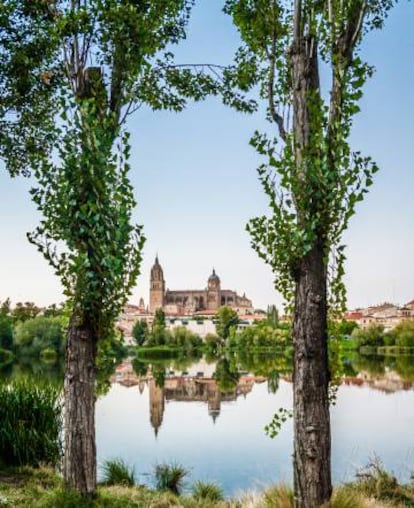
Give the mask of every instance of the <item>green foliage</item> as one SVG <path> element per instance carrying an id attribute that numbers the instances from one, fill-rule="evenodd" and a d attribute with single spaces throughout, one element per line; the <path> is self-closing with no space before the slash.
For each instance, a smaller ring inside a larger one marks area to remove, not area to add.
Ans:
<path id="1" fill-rule="evenodd" d="M 148 337 L 148 325 L 146 321 L 141 319 L 136 322 L 133 327 L 132 331 L 132 335 L 136 342 L 138 346 L 142 346 L 146 341 Z"/>
<path id="2" fill-rule="evenodd" d="M 40 316 L 18 323 L 15 328 L 15 346 L 19 354 L 28 355 L 39 355 L 42 350 L 48 349 L 52 350 L 58 355 L 63 354 L 65 345 L 65 329 L 62 323 L 62 318 L 58 317 L 48 317 Z"/>
<path id="3" fill-rule="evenodd" d="M 293 418 L 293 410 L 284 408 L 280 408 L 274 415 L 270 423 L 265 427 L 265 431 L 268 436 L 273 439 L 278 435 L 283 424 L 289 419 Z"/>
<path id="4" fill-rule="evenodd" d="M 110 377 L 115 371 L 116 366 L 127 356 L 127 349 L 122 341 L 122 337 L 113 334 L 98 342 L 98 351 L 96 363 L 97 371 L 96 369 L 97 389 L 98 393 L 102 395 L 108 391 L 110 387 Z"/>
<path id="5" fill-rule="evenodd" d="M 170 330 L 170 333 L 167 335 L 166 344 L 171 347 L 175 347 L 188 350 L 191 350 L 199 348 L 203 342 L 200 336 L 183 326 L 177 326 Z"/>
<path id="6" fill-rule="evenodd" d="M 375 347 L 384 345 L 384 327 L 378 324 L 372 323 L 367 328 L 363 329 L 355 328 L 352 333 L 351 337 L 356 340 L 359 348 L 366 346 L 373 346 Z"/>
<path id="7" fill-rule="evenodd" d="M 408 321 L 403 321 L 394 328 L 393 333 L 395 337 L 395 345 L 403 347 L 414 347 L 414 321 L 410 321 L 406 320 Z"/>
<path id="8" fill-rule="evenodd" d="M 237 334 L 235 342 L 235 346 L 240 349 L 255 349 L 278 348 L 285 347 L 292 342 L 290 330 L 282 328 L 276 328 L 266 320 L 264 320 L 247 327 Z"/>
<path id="9" fill-rule="evenodd" d="M 274 305 L 269 305 L 266 312 L 267 320 L 268 324 L 274 328 L 278 327 L 279 321 L 279 313 L 277 307 Z"/>
<path id="10" fill-rule="evenodd" d="M 15 322 L 23 322 L 27 320 L 35 318 L 39 314 L 40 310 L 33 302 L 27 302 L 23 303 L 19 301 L 12 310 L 11 314 Z"/>
<path id="11" fill-rule="evenodd" d="M 153 325 L 153 329 L 155 327 L 165 328 L 166 326 L 165 313 L 162 308 L 157 308 L 154 315 Z"/>
<path id="12" fill-rule="evenodd" d="M 216 502 L 223 500 L 224 496 L 223 497 L 223 492 L 220 486 L 213 482 L 196 481 L 192 488 L 192 494 L 195 499 L 200 501 L 205 500 Z"/>
<path id="13" fill-rule="evenodd" d="M 19 173 L 27 174 L 40 158 L 53 149 L 54 136 L 51 131 L 56 110 L 56 103 L 51 92 L 59 81 L 59 68 L 53 60 L 54 53 L 59 50 L 58 42 L 54 36 L 54 26 L 56 14 L 52 4 L 36 0 L 29 3 L 18 0 L 4 0 L 0 7 L 0 153 L 12 175 Z"/>
<path id="14" fill-rule="evenodd" d="M 342 280 L 345 256 L 341 238 L 355 209 L 373 182 L 373 175 L 378 169 L 374 162 L 357 151 L 350 151 L 349 140 L 353 119 L 359 110 L 358 103 L 362 95 L 362 88 L 373 69 L 360 59 L 358 52 L 364 34 L 371 29 L 381 27 L 393 0 L 371 2 L 369 8 L 360 0 L 345 4 L 332 2 L 311 4 L 305 1 L 299 3 L 239 0 L 226 0 L 224 10 L 232 19 L 242 39 L 242 45 L 236 55 L 232 78 L 241 88 L 248 89 L 257 85 L 261 97 L 267 104 L 267 118 L 274 128 L 274 135 L 256 132 L 250 143 L 266 160 L 258 169 L 259 179 L 269 200 L 270 216 L 252 218 L 247 227 L 256 253 L 271 267 L 275 277 L 275 285 L 289 305 L 293 304 L 293 293 L 301 262 L 315 249 L 323 250 L 324 265 L 329 281 L 329 302 L 331 311 L 337 315 L 343 310 L 345 302 L 345 290 Z M 319 80 L 319 66 L 323 64 L 331 70 L 331 82 L 327 91 L 323 89 Z M 295 73 L 298 69 L 295 65 L 302 58 L 307 71 L 303 76 L 304 80 L 315 72 L 315 79 L 305 85 Z M 306 47 L 313 51 L 302 51 Z"/>
<path id="15" fill-rule="evenodd" d="M 127 174 L 129 167 L 126 161 L 129 152 L 128 135 L 122 135 L 117 153 L 112 150 L 115 134 L 109 119 L 101 119 L 93 103 L 86 102 L 79 105 L 71 123 L 67 126 L 58 150 L 62 164 L 52 168 L 47 161 L 36 174 L 41 186 L 32 192 L 33 198 L 44 217 L 36 231 L 29 236 L 53 267 L 63 283 L 64 291 L 77 318 L 78 323 L 88 322 L 97 338 L 103 338 L 109 333 L 137 276 L 143 242 L 140 228 L 130 225 L 130 218 L 135 202 Z M 55 242 L 65 242 L 67 250 L 60 251 L 56 249 Z"/>
<path id="16" fill-rule="evenodd" d="M 184 482 L 185 478 L 189 475 L 189 471 L 181 465 L 176 463 L 169 464 L 159 464 L 155 466 L 154 474 L 155 478 L 155 485 L 157 490 L 164 491 L 170 491 L 176 495 L 180 495 L 184 487 Z"/>
<path id="17" fill-rule="evenodd" d="M 61 456 L 61 445 L 60 441 L 62 426 L 61 418 L 62 408 L 60 391 L 48 384 L 42 385 L 27 381 L 0 383 L 0 460 L 9 465 L 28 465 L 37 466 L 41 464 L 49 464 L 56 467 L 59 463 Z"/>
<path id="18" fill-rule="evenodd" d="M 358 324 L 354 321 L 342 320 L 336 323 L 335 324 L 335 331 L 337 335 L 337 336 L 341 337 L 346 336 L 351 336 L 353 332 L 357 327 L 358 329 Z"/>
<path id="19" fill-rule="evenodd" d="M 218 350 L 221 344 L 221 338 L 216 335 L 210 333 L 206 335 L 204 339 L 205 349 L 211 353 L 217 353 Z"/>
<path id="20" fill-rule="evenodd" d="M 225 340 L 229 337 L 232 328 L 236 328 L 239 322 L 239 318 L 236 311 L 230 307 L 223 306 L 218 309 L 216 320 L 216 332 L 218 336 Z"/>
<path id="21" fill-rule="evenodd" d="M 0 348 L 0 367 L 2 368 L 9 365 L 13 362 L 15 358 L 12 352 L 8 349 L 6 349 Z"/>
<path id="22" fill-rule="evenodd" d="M 13 335 L 12 320 L 10 317 L 4 316 L 0 314 L 0 348 L 9 350 L 13 350 Z"/>
<path id="23" fill-rule="evenodd" d="M 232 362 L 226 358 L 221 358 L 217 361 L 214 376 L 216 380 L 218 388 L 224 393 L 231 392 L 236 388 L 240 378 L 240 374 L 234 362 Z"/>
<path id="24" fill-rule="evenodd" d="M 184 37 L 193 0 L 116 1 L 83 3 L 60 0 L 51 3 L 35 1 L 30 9 L 24 0 L 5 0 L 0 11 L 0 91 L 4 91 L 0 108 L 1 133 L 0 150 L 11 173 L 32 169 L 37 182 L 31 197 L 44 217 L 40 225 L 29 237 L 53 267 L 61 280 L 77 326 L 87 322 L 96 338 L 102 338 L 111 332 L 114 323 L 138 274 L 144 238 L 140 226 L 131 226 L 131 215 L 135 202 L 128 177 L 130 148 L 128 134 L 123 127 L 126 117 L 144 103 L 152 109 L 182 110 L 189 98 L 200 100 L 211 94 L 225 94 L 223 81 L 211 65 L 199 66 L 176 65 L 171 50 Z M 228 93 L 224 97 L 225 102 L 237 102 L 238 98 Z M 29 138 L 35 148 L 27 150 L 27 133 L 32 132 Z M 5 119 L 10 111 L 14 112 L 16 121 Z"/>
<path id="25" fill-rule="evenodd" d="M 135 483 L 135 473 L 134 468 L 129 467 L 122 459 L 114 459 L 112 460 L 106 460 L 102 466 L 103 474 L 102 479 L 102 483 L 109 486 L 112 485 L 118 485 L 133 486 Z"/>

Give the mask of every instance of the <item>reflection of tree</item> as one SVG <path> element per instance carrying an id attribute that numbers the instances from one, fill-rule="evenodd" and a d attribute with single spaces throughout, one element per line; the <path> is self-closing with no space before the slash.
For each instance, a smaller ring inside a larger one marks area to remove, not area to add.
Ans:
<path id="1" fill-rule="evenodd" d="M 148 363 L 143 362 L 139 359 L 135 357 L 132 361 L 132 366 L 134 371 L 139 377 L 144 376 L 146 375 L 148 368 Z"/>
<path id="2" fill-rule="evenodd" d="M 153 376 L 155 383 L 157 387 L 161 388 L 164 386 L 165 380 L 165 366 L 161 364 L 153 364 L 151 367 L 152 376 Z"/>
<path id="3" fill-rule="evenodd" d="M 267 385 L 268 387 L 268 392 L 273 394 L 276 393 L 279 387 L 279 379 L 280 375 L 278 371 L 274 370 L 276 371 L 271 371 L 268 375 Z"/>
<path id="4" fill-rule="evenodd" d="M 257 376 L 269 377 L 272 373 L 276 372 L 279 374 L 291 374 L 292 370 L 292 359 L 289 355 L 282 352 L 278 354 L 273 352 L 271 354 L 247 351 L 242 351 L 238 350 L 236 356 L 237 361 L 241 369 L 252 373 Z"/>
<path id="5" fill-rule="evenodd" d="M 414 382 L 414 360 L 413 356 L 400 355 L 400 356 L 395 357 L 395 362 L 394 367 L 395 371 L 399 374 L 404 381 L 409 381 Z"/>
<path id="6" fill-rule="evenodd" d="M 357 372 L 363 371 L 367 371 L 370 375 L 383 375 L 385 372 L 385 358 L 377 355 L 358 355 L 355 359 L 354 366 Z"/>
<path id="7" fill-rule="evenodd" d="M 96 362 L 97 366 L 96 377 L 96 390 L 98 395 L 104 395 L 110 390 L 110 378 L 114 373 L 117 365 L 119 365 L 126 356 L 127 352 L 125 347 L 119 337 L 113 336 L 108 337 L 108 338 L 100 340 L 98 344 L 98 353 Z"/>
<path id="8" fill-rule="evenodd" d="M 235 365 L 230 363 L 230 361 L 226 358 L 220 358 L 216 364 L 215 377 L 218 386 L 222 392 L 228 392 L 233 391 L 236 387 L 238 383 L 240 376 L 239 372 L 235 369 Z"/>

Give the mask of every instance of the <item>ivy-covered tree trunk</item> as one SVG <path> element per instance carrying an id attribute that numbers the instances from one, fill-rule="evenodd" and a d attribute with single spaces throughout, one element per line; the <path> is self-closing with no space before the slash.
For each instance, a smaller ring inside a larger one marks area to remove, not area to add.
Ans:
<path id="1" fill-rule="evenodd" d="M 326 292 L 326 272 L 322 247 L 317 246 L 303 259 L 297 275 L 293 331 L 294 349 L 294 389 L 294 475 L 296 508 L 316 508 L 328 501 L 331 495 L 330 450 L 330 424 L 328 390 L 329 380 L 326 325 L 327 317 Z"/>
<path id="2" fill-rule="evenodd" d="M 64 468 L 64 480 L 66 487 L 74 489 L 86 495 L 93 495 L 96 491 L 96 454 L 95 431 L 95 389 L 96 367 L 97 343 L 91 328 L 87 323 L 79 325 L 76 314 L 71 317 L 67 337 L 64 390 L 65 394 L 65 445 Z"/>
<path id="3" fill-rule="evenodd" d="M 327 348 L 327 307 L 325 233 L 320 228 L 314 238 L 309 238 L 310 251 L 301 255 L 295 274 L 295 296 L 293 329 L 294 361 L 293 389 L 294 393 L 294 464 L 295 506 L 299 508 L 317 508 L 329 500 L 332 492 L 330 466 L 330 423 L 328 394 L 329 374 Z M 291 52 L 292 85 L 295 92 L 293 96 L 293 134 L 295 165 L 300 185 L 315 188 L 315 194 L 322 191 L 312 179 L 312 158 L 318 157 L 320 148 L 312 139 L 319 134 L 312 109 L 320 98 L 317 43 L 313 36 L 302 37 L 299 26 L 295 32 L 295 37 Z M 313 217 L 317 214 L 318 196 L 314 195 L 315 206 L 308 202 L 305 209 L 297 202 L 298 222 L 306 227 L 309 217 Z M 296 12 L 296 21 L 300 23 L 300 13 Z"/>

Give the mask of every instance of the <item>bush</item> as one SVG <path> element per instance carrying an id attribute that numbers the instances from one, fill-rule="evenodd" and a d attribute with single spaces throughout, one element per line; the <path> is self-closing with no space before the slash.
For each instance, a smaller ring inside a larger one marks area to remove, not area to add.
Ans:
<path id="1" fill-rule="evenodd" d="M 223 494 L 222 490 L 220 486 L 213 482 L 209 482 L 197 481 L 193 486 L 192 490 L 193 496 L 196 500 L 208 500 L 213 502 L 217 502 L 223 500 Z"/>
<path id="2" fill-rule="evenodd" d="M 180 495 L 184 487 L 184 479 L 189 475 L 189 471 L 182 466 L 176 463 L 170 464 L 160 464 L 156 465 L 155 470 L 155 481 L 156 489 L 162 491 L 170 491 L 176 495 Z"/>
<path id="3" fill-rule="evenodd" d="M 136 342 L 138 346 L 142 346 L 146 341 L 148 338 L 149 331 L 148 329 L 148 325 L 146 321 L 141 319 L 136 322 L 133 327 L 132 331 L 132 335 Z"/>
<path id="4" fill-rule="evenodd" d="M 113 485 L 117 485 L 132 486 L 135 484 L 135 471 L 133 467 L 129 467 L 122 459 L 106 460 L 103 465 L 103 478 L 102 483 L 109 486 Z"/>
<path id="5" fill-rule="evenodd" d="M 395 344 L 401 347 L 414 347 L 414 321 L 403 321 L 395 327 L 393 331 L 396 337 Z"/>
<path id="6" fill-rule="evenodd" d="M 8 384 L 0 383 L 0 460 L 9 465 L 25 465 L 38 466 L 42 463 L 55 466 L 60 462 L 61 454 L 61 443 L 60 438 L 62 427 L 61 415 L 62 409 L 60 391 L 50 385 L 41 386 L 28 381 L 19 381 Z"/>
<path id="7" fill-rule="evenodd" d="M 33 319 L 29 319 L 18 324 L 15 329 L 15 335 L 14 339 L 16 348 L 20 350 L 23 354 L 30 355 L 40 355 L 41 351 L 45 349 L 52 349 L 58 354 L 63 354 L 65 343 L 65 335 L 61 317 L 48 317 L 40 316 Z"/>
<path id="8" fill-rule="evenodd" d="M 359 347 L 376 347 L 384 345 L 384 326 L 376 324 L 371 324 L 365 329 L 355 328 L 352 333 L 351 337 L 356 340 Z"/>

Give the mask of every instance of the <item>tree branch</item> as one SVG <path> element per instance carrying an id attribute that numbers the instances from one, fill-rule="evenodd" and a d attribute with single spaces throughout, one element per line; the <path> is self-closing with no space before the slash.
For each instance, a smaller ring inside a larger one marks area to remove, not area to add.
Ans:
<path id="1" fill-rule="evenodd" d="M 275 56 L 276 48 L 276 35 L 273 30 L 272 39 L 272 43 L 270 52 L 266 51 L 270 60 L 270 64 L 268 86 L 268 91 L 269 109 L 271 117 L 276 124 L 278 128 L 279 134 L 282 140 L 286 143 L 287 136 L 286 131 L 284 125 L 283 117 L 277 112 L 276 108 L 274 92 L 274 83 L 276 68 L 276 60 Z"/>

